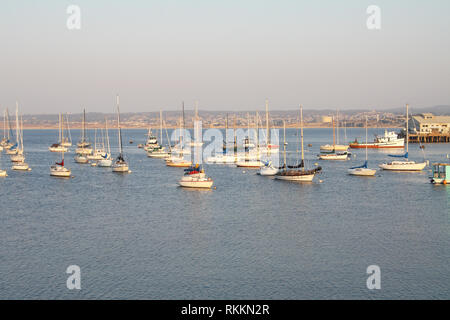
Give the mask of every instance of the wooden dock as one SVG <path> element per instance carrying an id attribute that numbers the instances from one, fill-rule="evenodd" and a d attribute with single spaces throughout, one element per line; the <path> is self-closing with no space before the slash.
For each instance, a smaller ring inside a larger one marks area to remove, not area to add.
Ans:
<path id="1" fill-rule="evenodd" d="M 412 143 L 450 143 L 450 134 L 444 134 L 430 133 L 428 134 L 409 134 L 409 142 Z"/>

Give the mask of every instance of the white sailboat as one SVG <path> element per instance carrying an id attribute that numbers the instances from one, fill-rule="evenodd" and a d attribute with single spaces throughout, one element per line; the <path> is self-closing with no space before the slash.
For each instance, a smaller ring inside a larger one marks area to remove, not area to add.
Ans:
<path id="1" fill-rule="evenodd" d="M 25 162 L 24 148 L 23 137 L 23 119 L 21 115 L 20 125 L 20 129 L 19 132 L 20 136 L 18 150 L 19 150 L 17 155 L 16 156 L 12 156 L 11 158 L 18 157 L 15 159 L 13 166 L 12 164 L 12 168 L 13 170 L 22 171 L 31 171 L 31 168 L 30 168 L 28 163 Z"/>
<path id="2" fill-rule="evenodd" d="M 110 167 L 112 166 L 112 162 L 110 146 L 109 133 L 107 122 L 107 120 L 105 117 L 105 131 L 107 147 L 106 153 L 103 159 L 99 160 L 98 162 L 98 166 L 101 167 Z"/>
<path id="3" fill-rule="evenodd" d="M 284 132 L 284 165 L 282 169 L 275 175 L 275 178 L 279 180 L 295 181 L 304 182 L 312 182 L 316 174 L 321 171 L 321 167 L 316 168 L 308 170 L 305 169 L 304 153 L 303 138 L 303 117 L 302 106 L 300 106 L 301 145 L 301 163 L 296 166 L 288 166 L 286 159 L 286 144 L 285 123 L 283 120 Z"/>
<path id="4" fill-rule="evenodd" d="M 69 147 L 72 146 L 72 140 L 69 123 L 69 117 L 67 113 L 66 116 L 66 121 L 67 127 L 68 137 L 66 137 L 62 136 L 61 145 L 61 146 L 65 147 Z M 63 120 L 62 122 L 64 122 Z"/>
<path id="5" fill-rule="evenodd" d="M 194 166 L 184 170 L 185 171 L 183 176 L 178 182 L 181 187 L 191 188 L 210 189 L 214 183 L 212 179 L 206 175 L 204 170 L 201 164 L 197 162 Z M 194 157 L 200 161 L 202 160 L 202 153 L 201 148 L 202 142 L 200 138 L 200 128 L 197 121 L 194 124 L 194 141 L 196 148 Z"/>
<path id="6" fill-rule="evenodd" d="M 119 150 L 119 154 L 115 161 L 113 165 L 112 171 L 118 173 L 130 173 L 129 167 L 127 162 L 125 161 L 123 152 L 122 139 L 120 123 L 120 118 L 119 101 L 119 97 L 117 94 L 116 101 L 117 105 L 118 121 L 118 136 Z"/>
<path id="7" fill-rule="evenodd" d="M 383 163 L 378 166 L 384 170 L 397 171 L 422 171 L 426 166 L 428 162 L 423 162 L 417 163 L 414 161 L 410 161 L 408 153 L 409 153 L 409 125 L 408 127 L 409 118 L 408 109 L 410 105 L 406 104 L 406 153 L 403 155 L 389 155 L 392 157 L 401 158 L 405 158 L 405 160 L 399 160 Z"/>
<path id="8" fill-rule="evenodd" d="M 70 177 L 71 175 L 71 170 L 65 167 L 64 164 L 65 164 L 64 159 L 64 152 L 61 152 L 61 162 L 57 162 L 53 165 L 50 168 L 50 174 L 51 176 L 60 177 Z"/>
<path id="9" fill-rule="evenodd" d="M 103 159 L 106 154 L 105 148 L 103 142 L 101 147 L 98 147 L 97 140 L 97 128 L 95 128 L 94 148 L 92 154 L 88 154 L 87 157 L 88 160 L 99 160 Z"/>
<path id="10" fill-rule="evenodd" d="M 59 131 L 58 142 L 53 144 L 49 147 L 49 151 L 52 152 L 67 152 L 68 150 L 62 143 L 64 140 L 64 134 L 63 121 L 63 117 L 61 113 L 59 115 L 59 125 L 58 129 Z"/>
<path id="11" fill-rule="evenodd" d="M 7 154 L 15 154 L 14 145 L 11 141 L 13 137 L 13 131 L 12 131 L 9 117 L 8 108 L 6 108 L 4 114 L 4 136 L 0 144 L 6 151 Z M 11 153 L 7 152 L 13 147 L 13 151 Z"/>
<path id="12" fill-rule="evenodd" d="M 160 144 L 158 148 L 148 149 L 147 152 L 147 156 L 151 158 L 158 158 L 165 159 L 169 157 L 171 155 L 164 149 L 166 148 L 162 146 L 163 127 L 162 112 L 162 110 L 160 110 L 160 137 L 159 135 Z M 169 140 L 169 144 L 170 146 L 170 142 Z"/>
<path id="13" fill-rule="evenodd" d="M 16 102 L 16 141 L 15 154 L 11 155 L 11 158 L 10 158 L 12 162 L 22 162 L 26 159 L 25 158 L 23 154 L 23 148 L 21 145 L 21 136 L 20 138 L 21 133 L 19 120 L 18 109 L 18 102 Z"/>
<path id="14" fill-rule="evenodd" d="M 78 154 L 83 155 L 91 154 L 92 152 L 91 143 L 87 140 L 86 133 L 86 120 L 85 109 L 83 109 L 82 128 L 81 134 L 82 134 L 80 142 L 77 143 L 77 148 L 75 152 Z"/>
<path id="15" fill-rule="evenodd" d="M 331 145 L 329 144 L 320 146 L 320 151 L 323 152 L 330 152 L 332 153 L 336 151 L 348 151 L 349 146 L 347 145 L 341 145 L 339 139 L 339 113 L 337 110 L 336 117 L 336 129 L 337 137 L 337 141 L 336 145 L 333 141 L 333 145 Z"/>
<path id="16" fill-rule="evenodd" d="M 334 117 L 332 121 L 333 127 L 333 149 L 332 147 L 331 153 L 322 153 L 318 155 L 318 158 L 321 160 L 347 160 L 349 155 L 347 151 L 339 152 L 335 152 L 337 151 L 334 147 L 336 144 L 335 132 Z"/>
<path id="17" fill-rule="evenodd" d="M 365 125 L 366 129 L 366 140 L 365 157 L 366 155 L 365 163 L 361 166 L 357 167 L 353 167 L 347 170 L 350 175 L 363 176 L 373 176 L 375 175 L 377 170 L 368 168 L 368 157 L 367 138 L 368 133 L 367 122 L 367 115 L 366 117 L 366 121 Z"/>

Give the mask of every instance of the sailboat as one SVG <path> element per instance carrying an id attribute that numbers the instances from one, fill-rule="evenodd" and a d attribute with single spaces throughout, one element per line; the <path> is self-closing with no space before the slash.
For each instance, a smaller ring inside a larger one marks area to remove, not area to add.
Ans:
<path id="1" fill-rule="evenodd" d="M 23 149 L 21 145 L 20 133 L 21 133 L 19 120 L 18 111 L 18 104 L 16 101 L 16 139 L 15 150 L 15 154 L 11 155 L 11 161 L 14 162 L 23 162 L 25 158 L 23 154 Z"/>
<path id="2" fill-rule="evenodd" d="M 260 156 L 259 143 L 257 143 L 256 148 L 252 150 L 248 149 L 250 148 L 244 148 L 245 152 L 243 156 L 242 155 L 238 155 L 238 161 L 236 162 L 236 166 L 238 167 L 255 168 L 261 168 L 265 164 L 259 160 Z M 256 132 L 258 132 L 258 118 L 256 121 Z M 250 134 L 249 135 L 249 129 L 248 132 L 247 136 L 249 140 L 249 138 Z M 268 150 L 267 147 L 266 150 Z"/>
<path id="3" fill-rule="evenodd" d="M 20 136 L 18 148 L 18 154 L 14 156 L 11 157 L 11 160 L 15 163 L 11 166 L 13 170 L 24 171 L 31 171 L 31 169 L 27 163 L 25 161 L 24 151 L 23 134 L 23 119 L 21 115 L 20 126 L 20 131 L 19 129 L 18 133 Z"/>
<path id="4" fill-rule="evenodd" d="M 112 165 L 111 152 L 110 147 L 109 132 L 107 123 L 107 119 L 105 117 L 105 131 L 107 147 L 107 150 L 105 154 L 102 158 L 102 159 L 97 162 L 99 163 L 97 163 L 99 167 L 111 167 Z"/>
<path id="5" fill-rule="evenodd" d="M 197 162 L 197 163 L 189 168 L 184 170 L 184 174 L 182 178 L 178 182 L 181 187 L 192 188 L 198 188 L 209 189 L 213 186 L 213 181 L 210 177 L 206 176 L 205 172 L 201 164 Z M 194 133 L 195 153 L 194 157 L 200 161 L 202 160 L 201 144 L 202 142 L 200 138 L 200 128 L 197 121 L 194 124 Z"/>
<path id="6" fill-rule="evenodd" d="M 63 117 L 61 113 L 59 115 L 59 133 L 58 142 L 53 144 L 49 147 L 49 151 L 52 152 L 67 152 L 68 150 L 62 143 L 64 140 L 64 134 L 63 121 Z"/>
<path id="7" fill-rule="evenodd" d="M 85 109 L 83 109 L 82 128 L 81 135 L 81 140 L 77 143 L 77 147 L 78 147 L 75 152 L 78 154 L 84 155 L 87 154 L 91 154 L 93 150 L 90 148 L 91 144 L 87 139 L 86 134 L 86 120 Z"/>
<path id="8" fill-rule="evenodd" d="M 61 145 L 61 146 L 65 147 L 69 147 L 72 146 L 72 139 L 69 124 L 69 118 L 67 113 L 66 116 L 66 121 L 67 127 L 68 137 L 66 137 L 62 136 Z M 62 122 L 64 122 L 63 120 Z"/>
<path id="9" fill-rule="evenodd" d="M 195 101 L 195 115 L 194 122 L 197 121 L 199 121 L 198 108 L 198 101 Z M 203 142 L 202 141 L 198 142 L 196 141 L 192 141 L 190 144 L 190 146 L 194 146 L 192 147 L 198 146 L 202 146 L 203 144 Z"/>
<path id="10" fill-rule="evenodd" d="M 301 138 L 301 161 L 299 165 L 295 166 L 288 166 L 286 159 L 286 140 L 285 127 L 285 123 L 283 120 L 284 132 L 284 164 L 280 171 L 274 177 L 279 180 L 297 181 L 308 182 L 312 182 L 314 177 L 317 173 L 321 171 L 321 167 L 317 167 L 313 169 L 307 170 L 305 169 L 303 137 L 303 110 L 301 105 L 300 107 L 300 116 Z"/>
<path id="11" fill-rule="evenodd" d="M 368 168 L 368 157 L 367 138 L 368 133 L 367 122 L 367 115 L 366 117 L 366 121 L 365 125 L 366 133 L 366 142 L 365 155 L 366 157 L 365 162 L 362 166 L 354 167 L 353 167 L 347 170 L 350 175 L 365 176 L 374 176 L 376 172 L 376 169 L 372 169 Z"/>
<path id="12" fill-rule="evenodd" d="M 331 145 L 329 144 L 320 146 L 320 151 L 323 152 L 329 152 L 333 153 L 336 151 L 348 151 L 349 146 L 347 145 L 343 145 L 339 144 L 339 113 L 337 110 L 336 117 L 336 127 L 337 139 L 337 143 L 336 145 L 333 140 L 333 145 Z"/>
<path id="13" fill-rule="evenodd" d="M 406 104 L 406 153 L 403 155 L 390 155 L 388 156 L 399 158 L 405 158 L 405 160 L 398 160 L 385 163 L 379 165 L 383 170 L 400 171 L 422 171 L 428 163 L 424 162 L 417 163 L 414 161 L 410 161 L 408 156 L 409 150 L 409 128 L 408 124 L 409 120 L 409 115 L 408 110 L 409 106 L 410 105 Z"/>
<path id="14" fill-rule="evenodd" d="M 336 152 L 336 149 L 332 148 L 332 149 L 331 153 L 322 153 L 318 155 L 318 158 L 321 160 L 347 160 L 348 158 L 348 152 L 346 151 L 340 152 Z M 335 125 L 334 118 L 332 119 L 333 129 L 333 146 L 336 146 L 335 139 Z"/>
<path id="15" fill-rule="evenodd" d="M 103 142 L 102 145 L 99 149 L 97 143 L 97 128 L 95 128 L 94 149 L 92 154 L 88 154 L 87 157 L 88 160 L 99 160 L 104 159 L 105 153 L 106 155 L 104 144 Z"/>
<path id="16" fill-rule="evenodd" d="M 162 110 L 160 110 L 160 137 L 159 135 L 160 142 L 160 146 L 159 144 L 158 148 L 148 149 L 147 152 L 147 156 L 151 158 L 168 158 L 170 155 L 170 153 L 166 152 L 164 147 L 162 145 L 163 125 L 162 114 Z M 170 145 L 170 140 L 169 142 L 169 147 Z"/>
<path id="17" fill-rule="evenodd" d="M 266 135 L 265 140 L 266 138 L 266 145 L 260 150 L 264 153 L 279 153 L 279 146 L 271 143 L 270 134 L 269 115 L 269 102 L 266 98 L 265 105 L 265 114 L 266 120 L 265 118 L 266 126 Z"/>
<path id="18" fill-rule="evenodd" d="M 50 174 L 51 176 L 60 177 L 70 177 L 71 175 L 71 170 L 65 167 L 64 164 L 65 164 L 64 159 L 64 152 L 61 152 L 61 162 L 57 162 L 53 165 L 50 168 Z"/>
<path id="19" fill-rule="evenodd" d="M 184 159 L 182 150 L 181 148 L 181 153 L 175 154 L 173 149 L 172 148 L 169 143 L 170 153 L 171 155 L 164 161 L 166 161 L 166 165 L 172 167 L 188 167 L 192 166 L 192 161 L 185 159 Z M 168 142 L 169 140 L 166 123 L 164 122 L 165 129 Z M 181 132 L 180 135 L 180 143 L 181 147 L 183 145 Z"/>
<path id="20" fill-rule="evenodd" d="M 7 150 L 6 153 L 8 154 L 15 154 L 16 152 L 14 149 L 14 144 L 10 141 L 13 137 L 13 133 L 9 117 L 8 109 L 6 107 L 4 114 L 4 137 L 1 142 L 1 146 L 5 149 Z M 8 151 L 12 148 L 14 150 L 10 153 Z"/>
<path id="21" fill-rule="evenodd" d="M 123 153 L 122 139 L 120 123 L 120 118 L 119 101 L 119 97 L 117 94 L 116 100 L 117 104 L 118 122 L 118 132 L 119 154 L 115 161 L 113 165 L 112 171 L 114 172 L 121 173 L 127 173 L 131 172 L 129 169 L 128 163 L 125 161 Z"/>

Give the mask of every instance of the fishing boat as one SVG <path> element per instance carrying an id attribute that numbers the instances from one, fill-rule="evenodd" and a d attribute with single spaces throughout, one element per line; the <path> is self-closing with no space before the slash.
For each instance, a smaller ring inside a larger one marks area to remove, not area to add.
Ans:
<path id="1" fill-rule="evenodd" d="M 407 103 L 406 108 L 406 153 L 403 155 L 388 155 L 396 158 L 403 158 L 406 160 L 399 160 L 383 163 L 378 166 L 384 170 L 397 171 L 422 171 L 426 166 L 428 162 L 423 162 L 417 163 L 414 161 L 409 160 L 409 129 L 408 125 L 409 119 L 409 115 L 408 110 L 409 106 Z"/>
<path id="2" fill-rule="evenodd" d="M 349 146 L 347 145 L 343 145 L 339 144 L 339 114 L 337 111 L 336 116 L 336 129 L 337 143 L 334 142 L 335 136 L 334 138 L 335 129 L 333 125 L 333 143 L 332 145 L 328 144 L 320 146 L 320 151 L 324 153 L 334 153 L 337 151 L 348 151 Z"/>
<path id="3" fill-rule="evenodd" d="M 321 160 L 347 160 L 349 156 L 349 153 L 346 151 L 340 152 L 336 152 L 337 150 L 333 148 L 332 149 L 330 153 L 322 153 L 318 155 L 318 158 Z M 333 129 L 333 146 L 335 146 L 336 145 L 335 140 L 335 131 L 334 118 L 332 119 Z"/>
<path id="4" fill-rule="evenodd" d="M 81 134 L 81 139 L 77 144 L 77 148 L 75 152 L 78 154 L 92 154 L 92 152 L 91 143 L 87 140 L 86 131 L 86 118 L 85 109 L 83 109 L 82 127 Z"/>
<path id="5" fill-rule="evenodd" d="M 315 167 L 317 168 L 307 170 L 305 167 L 304 155 L 303 136 L 303 110 L 301 105 L 300 107 L 300 117 L 301 139 L 301 161 L 299 165 L 293 166 L 288 166 L 286 156 L 286 142 L 285 123 L 283 120 L 284 134 L 284 164 L 282 168 L 278 172 L 275 176 L 275 179 L 282 180 L 291 181 L 308 182 L 312 182 L 316 174 L 321 171 L 321 167 Z"/>
<path id="6" fill-rule="evenodd" d="M 366 143 L 365 154 L 366 158 L 364 163 L 362 166 L 354 167 L 353 167 L 347 170 L 350 175 L 363 176 L 374 176 L 376 172 L 376 169 L 372 169 L 368 168 L 368 157 L 367 138 L 367 129 L 368 131 L 367 124 L 367 115 L 366 117 Z"/>
<path id="7" fill-rule="evenodd" d="M 102 156 L 102 159 L 98 160 L 97 165 L 100 167 L 111 167 L 113 162 L 112 158 L 111 157 L 111 151 L 110 146 L 109 133 L 107 121 L 106 117 L 105 120 L 105 136 L 107 147 L 107 149 L 105 155 Z"/>
<path id="8" fill-rule="evenodd" d="M 369 143 L 358 143 L 357 139 L 349 144 L 350 148 L 357 148 L 355 149 L 362 148 L 379 149 L 400 148 L 404 148 L 404 138 L 399 138 L 397 133 L 393 131 L 389 131 L 385 129 L 384 136 L 376 136 L 373 142 Z"/>
<path id="9" fill-rule="evenodd" d="M 130 172 L 128 164 L 124 158 L 122 142 L 122 137 L 121 133 L 120 120 L 119 100 L 119 96 L 117 94 L 116 100 L 117 104 L 118 122 L 118 132 L 119 154 L 114 163 L 112 169 L 113 172 L 120 173 L 128 173 Z"/>
<path id="10" fill-rule="evenodd" d="M 432 166 L 432 175 L 430 178 L 430 182 L 434 184 L 450 184 L 450 163 L 433 163 Z"/>
<path id="11" fill-rule="evenodd" d="M 51 176 L 60 177 L 70 177 L 71 175 L 71 170 L 65 167 L 64 164 L 64 152 L 61 152 L 61 162 L 56 162 L 54 166 L 53 164 L 50 168 L 50 174 Z"/>
<path id="12" fill-rule="evenodd" d="M 63 121 L 63 117 L 61 113 L 59 115 L 59 123 L 58 130 L 59 134 L 58 138 L 58 142 L 53 144 L 49 147 L 49 151 L 52 152 L 67 152 L 68 150 L 62 143 L 64 140 L 65 142 L 64 134 Z"/>
<path id="13" fill-rule="evenodd" d="M 143 147 L 144 150 L 147 151 L 155 149 L 160 147 L 158 143 L 157 137 L 152 134 L 152 131 L 150 127 L 148 130 L 147 139 L 145 144 Z"/>

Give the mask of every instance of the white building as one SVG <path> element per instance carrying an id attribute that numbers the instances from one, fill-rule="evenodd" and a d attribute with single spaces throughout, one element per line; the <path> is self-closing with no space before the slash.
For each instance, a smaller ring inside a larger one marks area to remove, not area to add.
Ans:
<path id="1" fill-rule="evenodd" d="M 410 130 L 416 133 L 423 134 L 435 133 L 436 134 L 450 134 L 450 116 L 437 116 L 430 113 L 423 113 L 421 114 L 412 116 L 412 118 L 409 123 Z"/>

